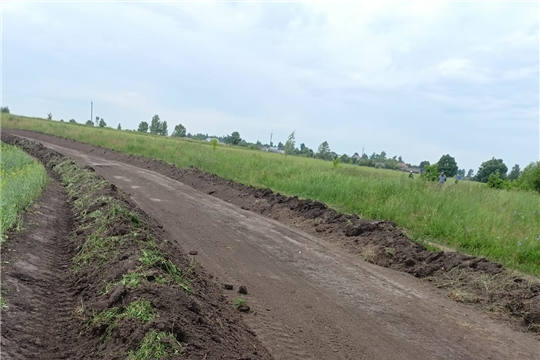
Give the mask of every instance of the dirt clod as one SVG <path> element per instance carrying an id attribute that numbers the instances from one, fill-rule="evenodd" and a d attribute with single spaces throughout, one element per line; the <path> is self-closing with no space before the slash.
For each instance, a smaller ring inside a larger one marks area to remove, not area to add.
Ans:
<path id="1" fill-rule="evenodd" d="M 247 295 L 248 291 L 247 292 L 247 287 L 243 285 L 239 286 L 239 288 L 238 293 L 242 294 Z"/>

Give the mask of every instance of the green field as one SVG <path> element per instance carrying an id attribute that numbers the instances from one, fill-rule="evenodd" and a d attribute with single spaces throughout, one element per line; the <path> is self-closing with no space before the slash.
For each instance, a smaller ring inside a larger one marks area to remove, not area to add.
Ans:
<path id="1" fill-rule="evenodd" d="M 1 197 L 0 206 L 0 245 L 4 240 L 6 231 L 14 227 L 20 227 L 21 223 L 21 211 L 25 210 L 30 203 L 40 194 L 47 181 L 47 175 L 43 166 L 38 162 L 16 147 L 10 146 L 0 142 L 1 151 L 0 168 L 1 179 L 0 182 L 0 193 Z"/>
<path id="2" fill-rule="evenodd" d="M 168 138 L 105 128 L 96 128 L 11 115 L 2 117 L 2 126 L 39 131 L 117 150 L 130 154 L 161 160 L 182 167 L 195 166 L 202 170 L 248 185 L 259 187 L 267 187 L 284 194 L 319 200 L 342 212 L 358 214 L 361 218 L 374 219 L 389 219 L 406 229 L 410 237 L 419 242 L 429 241 L 475 255 L 485 256 L 510 268 L 540 277 L 540 197 L 539 193 L 489 189 L 483 184 L 468 182 L 453 183 L 452 179 L 442 186 L 417 179 L 408 179 L 405 173 L 343 164 L 334 170 L 331 162 L 308 158 L 289 156 L 220 145 L 214 150 L 208 142 L 175 138 Z"/>

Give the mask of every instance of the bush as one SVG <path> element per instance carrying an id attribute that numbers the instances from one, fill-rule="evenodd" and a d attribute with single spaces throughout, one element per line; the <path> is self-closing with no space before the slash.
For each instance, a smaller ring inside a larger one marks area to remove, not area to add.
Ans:
<path id="1" fill-rule="evenodd" d="M 420 176 L 421 179 L 428 181 L 438 181 L 439 172 L 438 168 L 438 164 L 435 164 L 431 165 L 425 165 L 424 172 Z"/>
<path id="2" fill-rule="evenodd" d="M 523 169 L 518 179 L 514 181 L 514 187 L 524 190 L 531 190 L 536 191 L 540 193 L 540 161 L 536 161 L 538 162 L 533 162 Z"/>

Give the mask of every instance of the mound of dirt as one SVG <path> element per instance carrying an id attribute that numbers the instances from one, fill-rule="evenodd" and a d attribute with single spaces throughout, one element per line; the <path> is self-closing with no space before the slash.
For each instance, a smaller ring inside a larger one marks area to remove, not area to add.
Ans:
<path id="1" fill-rule="evenodd" d="M 90 168 L 82 166 L 40 144 L 2 134 L 3 141 L 20 147 L 43 162 L 53 176 L 66 186 L 62 196 L 68 200 L 71 219 L 54 240 L 57 244 L 69 244 L 68 258 L 64 261 L 62 274 L 48 284 L 49 292 L 33 292 L 33 303 L 61 304 L 63 314 L 53 311 L 24 318 L 19 322 L 3 322 L 2 331 L 3 352 L 14 357 L 37 358 L 69 358 L 109 359 L 169 357 L 211 359 L 271 359 L 270 355 L 244 323 L 239 313 L 207 274 L 176 245 L 166 240 L 168 235 L 154 219 L 150 218 L 113 185 L 108 183 Z M 61 324 L 62 330 L 40 339 L 41 346 L 28 347 L 25 343 L 34 335 L 33 328 L 44 319 Z M 17 268 L 4 267 L 2 276 L 17 276 Z M 56 352 L 42 353 L 43 347 Z M 21 243 L 20 252 L 29 244 Z M 8 318 L 9 307 L 3 311 Z M 51 259 L 59 255 L 53 252 Z M 22 344 L 15 349 L 14 344 Z M 21 352 L 21 347 L 29 349 Z"/>
<path id="2" fill-rule="evenodd" d="M 439 288 L 447 289 L 449 297 L 457 301 L 473 304 L 495 316 L 511 320 L 528 330 L 540 333 L 540 282 L 536 279 L 516 275 L 506 270 L 499 264 L 480 257 L 469 256 L 458 252 L 431 251 L 410 239 L 403 230 L 391 221 L 371 221 L 360 219 L 356 214 L 342 214 L 318 201 L 285 196 L 266 188 L 261 189 L 237 183 L 201 171 L 196 168 L 182 169 L 162 161 L 129 155 L 112 150 L 81 143 L 68 139 L 60 138 L 29 131 L 17 130 L 9 130 L 19 134 L 31 133 L 33 137 L 46 141 L 53 139 L 56 143 L 90 152 L 107 159 L 119 161 L 142 168 L 151 170 L 191 186 L 196 189 L 236 205 L 244 209 L 259 213 L 302 230 L 339 246 L 371 263 L 405 272 L 424 279 Z"/>

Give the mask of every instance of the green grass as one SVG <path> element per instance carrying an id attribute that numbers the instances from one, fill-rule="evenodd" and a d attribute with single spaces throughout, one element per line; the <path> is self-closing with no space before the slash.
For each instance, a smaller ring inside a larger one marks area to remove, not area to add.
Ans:
<path id="1" fill-rule="evenodd" d="M 125 131 L 76 125 L 10 115 L 3 119 L 2 126 L 39 131 L 117 150 L 129 154 L 159 159 L 182 168 L 192 166 L 244 184 L 259 187 L 267 187 L 284 194 L 319 200 L 342 212 L 358 214 L 361 218 L 393 220 L 405 229 L 410 237 L 421 243 L 427 241 L 456 249 L 476 256 L 485 256 L 510 268 L 540 277 L 540 195 L 536 193 L 489 189 L 483 184 L 463 181 L 455 184 L 452 180 L 441 186 L 416 179 L 408 179 L 406 173 L 341 164 L 335 169 L 332 163 L 314 159 L 276 154 L 220 145 L 214 150 L 209 142 L 184 139 L 168 138 Z"/>
<path id="2" fill-rule="evenodd" d="M 180 343 L 175 338 L 173 334 L 162 332 L 150 331 L 145 336 L 139 348 L 135 351 L 130 352 L 127 358 L 129 360 L 138 360 L 159 359 L 173 355 L 179 354 L 182 348 Z"/>
<path id="3" fill-rule="evenodd" d="M 26 209 L 31 204 L 34 199 L 40 195 L 43 188 L 47 182 L 47 175 L 43 166 L 38 162 L 21 150 L 16 147 L 0 143 L 1 156 L 0 163 L 0 194 L 1 198 L 0 213 L 0 245 L 4 240 L 6 231 L 14 227 L 20 227 L 21 217 L 20 213 Z"/>

